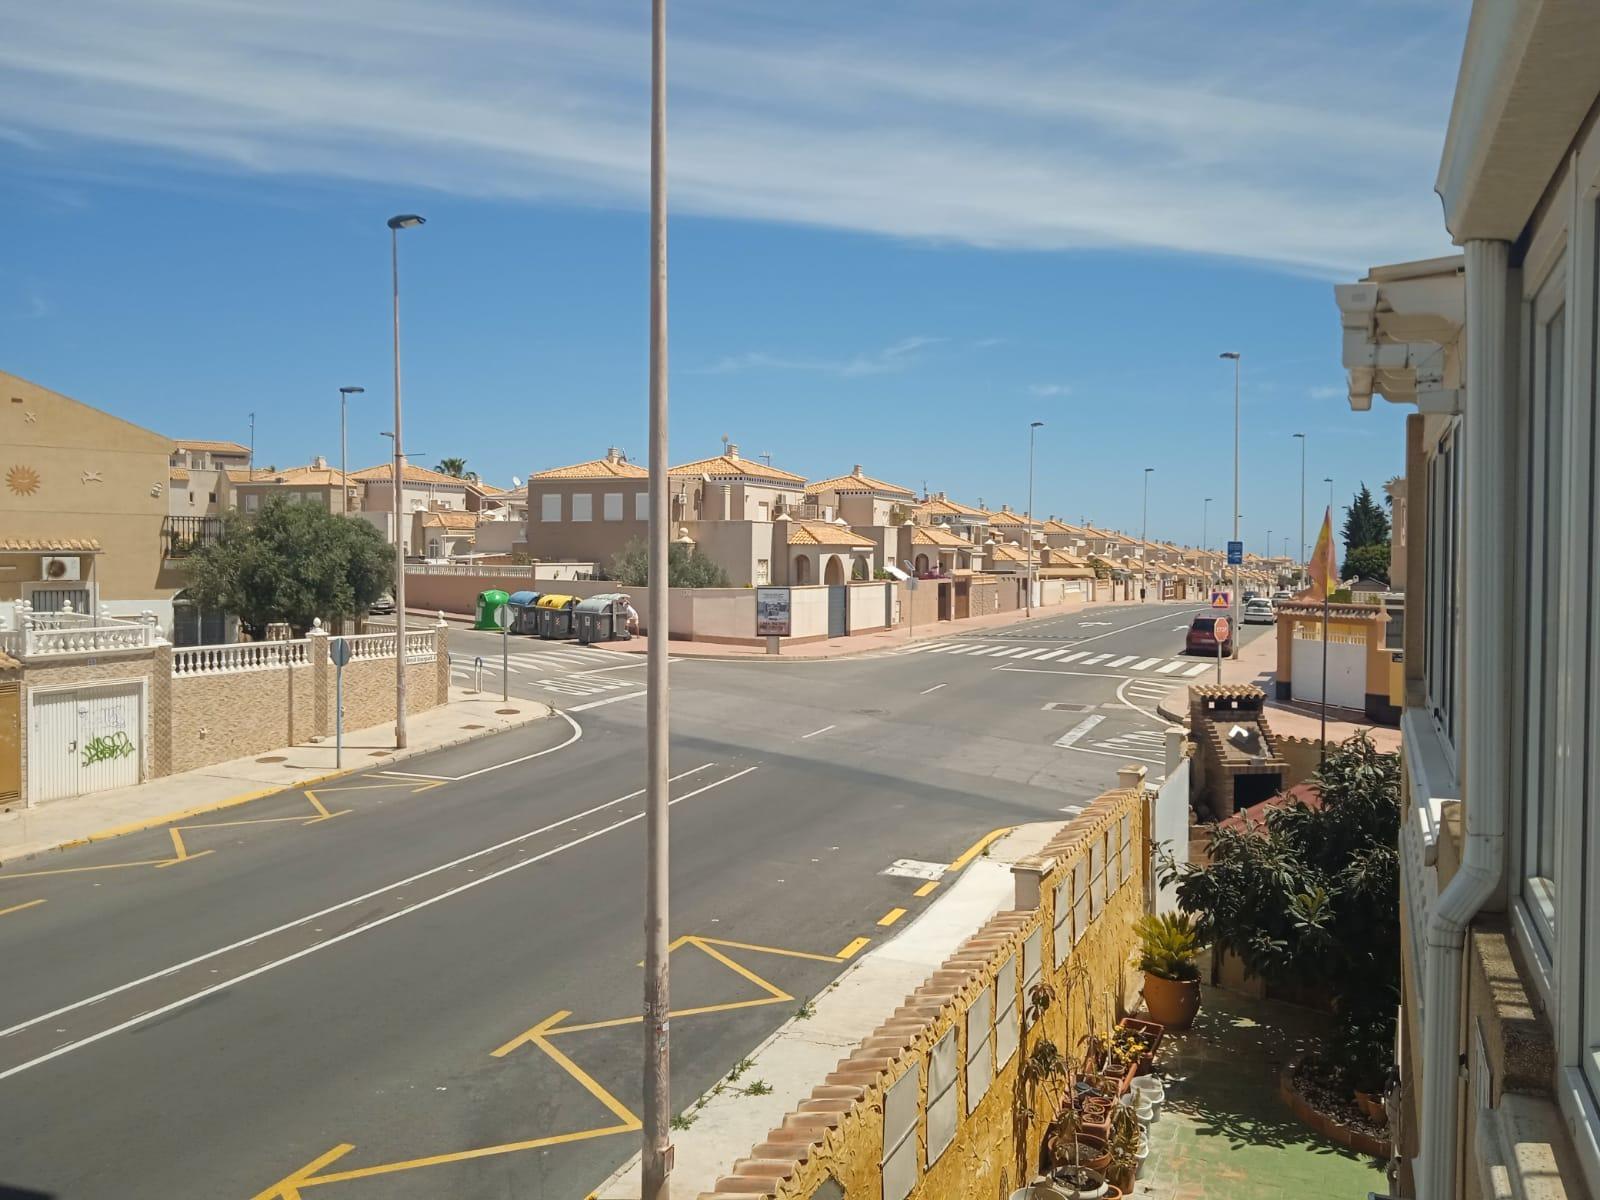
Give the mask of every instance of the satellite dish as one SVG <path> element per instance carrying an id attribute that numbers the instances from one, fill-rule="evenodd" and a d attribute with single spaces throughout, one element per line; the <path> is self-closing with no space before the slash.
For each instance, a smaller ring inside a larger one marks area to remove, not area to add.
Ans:
<path id="1" fill-rule="evenodd" d="M 522 480 L 519 476 L 513 475 L 512 478 L 512 483 L 513 489 L 520 488 L 523 484 Z"/>

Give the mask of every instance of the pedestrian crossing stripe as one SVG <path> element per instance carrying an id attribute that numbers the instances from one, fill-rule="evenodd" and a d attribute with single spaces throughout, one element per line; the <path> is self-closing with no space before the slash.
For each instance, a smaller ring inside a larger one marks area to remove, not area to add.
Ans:
<path id="1" fill-rule="evenodd" d="M 1095 653 L 1087 650 L 1072 651 L 1069 645 L 1050 649 L 1002 644 L 991 640 L 970 642 L 952 641 L 933 641 L 886 652 L 891 655 L 923 653 L 946 655 L 952 657 L 989 657 L 1042 664 L 1049 661 L 1058 666 L 1104 667 L 1112 670 L 1194 678 L 1213 668 L 1213 664 L 1183 659 L 1165 660 L 1160 656 L 1140 657 L 1135 654 L 1118 655 L 1114 652 Z M 553 656 L 525 655 L 528 660 L 543 660 Z M 485 660 L 485 668 L 498 666 Z M 615 656 L 602 652 L 607 657 Z"/>

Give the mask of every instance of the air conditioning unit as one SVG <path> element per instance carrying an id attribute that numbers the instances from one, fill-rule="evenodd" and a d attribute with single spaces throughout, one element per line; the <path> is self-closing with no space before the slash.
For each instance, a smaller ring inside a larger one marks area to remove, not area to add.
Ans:
<path id="1" fill-rule="evenodd" d="M 44 557 L 41 562 L 41 571 L 43 579 L 50 581 L 76 581 L 80 579 L 80 559 L 76 557 Z"/>

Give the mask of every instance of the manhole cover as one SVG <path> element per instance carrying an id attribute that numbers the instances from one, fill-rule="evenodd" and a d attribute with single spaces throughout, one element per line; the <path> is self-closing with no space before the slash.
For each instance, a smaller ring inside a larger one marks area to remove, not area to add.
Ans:
<path id="1" fill-rule="evenodd" d="M 264 764 L 286 762 L 286 756 L 267 756 L 256 759 L 256 762 Z"/>
<path id="2" fill-rule="evenodd" d="M 461 726 L 461 728 L 468 731 L 481 729 L 486 727 L 480 724 L 469 724 Z"/>
<path id="3" fill-rule="evenodd" d="M 1079 703 L 1065 702 L 1049 702 L 1042 707 L 1046 711 L 1077 712 L 1088 711 L 1091 706 Z"/>
<path id="4" fill-rule="evenodd" d="M 495 711 L 496 715 L 518 715 L 521 710 L 507 708 L 503 708 Z"/>

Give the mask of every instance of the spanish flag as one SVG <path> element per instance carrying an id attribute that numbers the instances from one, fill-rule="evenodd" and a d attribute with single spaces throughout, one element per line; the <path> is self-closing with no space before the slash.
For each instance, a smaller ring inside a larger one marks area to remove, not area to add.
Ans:
<path id="1" fill-rule="evenodd" d="M 1312 595 L 1325 599 L 1340 586 L 1333 537 L 1330 508 L 1325 511 L 1325 517 L 1308 566 Z"/>

